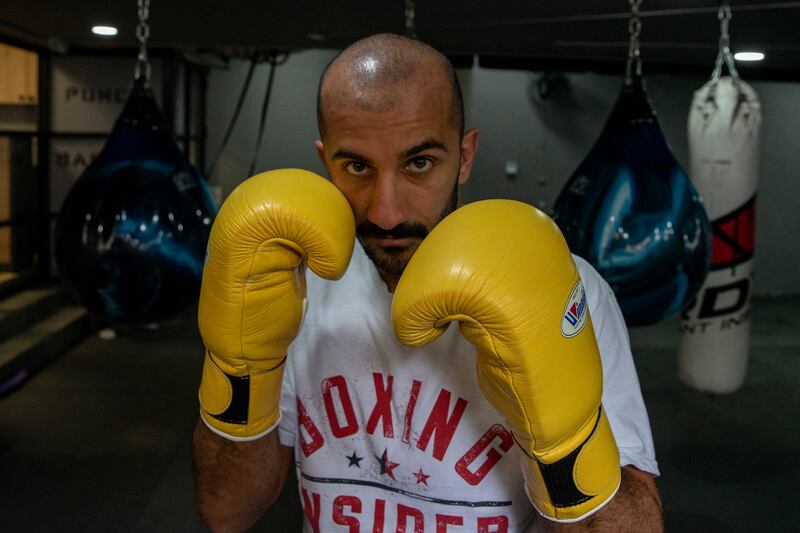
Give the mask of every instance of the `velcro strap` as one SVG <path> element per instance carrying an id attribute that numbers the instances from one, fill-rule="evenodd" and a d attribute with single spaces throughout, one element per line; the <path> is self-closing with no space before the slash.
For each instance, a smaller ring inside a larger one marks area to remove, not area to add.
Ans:
<path id="1" fill-rule="evenodd" d="M 206 351 L 199 393 L 199 399 L 204 420 L 216 432 L 235 439 L 246 439 L 259 436 L 275 426 L 280 416 L 279 402 L 285 358 L 275 367 L 265 372 L 240 376 L 235 376 L 225 373 L 219 366 L 210 352 Z"/>
<path id="2" fill-rule="evenodd" d="M 526 454 L 521 456 L 521 464 L 529 496 L 533 504 L 542 515 L 552 520 L 564 522 L 574 522 L 591 514 L 600 508 L 615 494 L 620 482 L 621 474 L 618 449 L 606 415 L 600 406 L 595 425 L 587 439 L 574 450 L 556 462 L 544 463 Z"/>

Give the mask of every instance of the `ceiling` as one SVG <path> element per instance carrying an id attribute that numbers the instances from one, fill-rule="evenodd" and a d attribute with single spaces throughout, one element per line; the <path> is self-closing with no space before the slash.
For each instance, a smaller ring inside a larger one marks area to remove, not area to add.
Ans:
<path id="1" fill-rule="evenodd" d="M 454 57 L 478 58 L 484 66 L 558 70 L 618 68 L 627 55 L 629 3 L 623 0 L 561 0 L 554 2 L 523 0 L 415 0 L 415 25 L 418 36 Z M 378 31 L 405 33 L 404 0 L 349 0 L 341 3 L 328 0 L 295 0 L 288 2 L 257 0 L 210 1 L 204 0 L 153 0 L 150 9 L 151 47 L 197 51 L 214 50 L 237 54 L 252 47 L 267 49 L 339 48 L 358 38 Z M 136 46 L 137 6 L 135 0 L 3 0 L 0 12 L 0 40 L 54 49 L 116 48 Z M 645 0 L 642 4 L 642 54 L 647 70 L 688 71 L 701 68 L 706 73 L 717 54 L 719 31 L 717 16 L 718 1 L 698 0 Z M 754 49 L 766 53 L 766 60 L 755 66 L 742 66 L 754 78 L 800 79 L 800 1 L 743 0 L 730 2 L 733 14 L 730 29 L 732 50 Z M 114 39 L 93 36 L 88 28 L 101 23 L 116 25 L 121 33 Z"/>

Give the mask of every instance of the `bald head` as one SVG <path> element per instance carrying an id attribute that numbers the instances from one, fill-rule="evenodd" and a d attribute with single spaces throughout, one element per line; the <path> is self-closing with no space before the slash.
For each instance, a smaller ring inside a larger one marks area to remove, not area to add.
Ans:
<path id="1" fill-rule="evenodd" d="M 457 77 L 451 63 L 443 54 L 426 44 L 403 36 L 391 34 L 378 34 L 360 40 L 343 50 L 326 68 L 320 80 L 317 104 L 318 125 L 321 137 L 325 137 L 326 108 L 341 104 L 354 105 L 370 111 L 388 111 L 403 103 L 403 96 L 421 83 L 430 86 L 437 83 L 449 94 L 450 100 L 448 121 L 462 134 L 464 124 L 463 101 Z"/>

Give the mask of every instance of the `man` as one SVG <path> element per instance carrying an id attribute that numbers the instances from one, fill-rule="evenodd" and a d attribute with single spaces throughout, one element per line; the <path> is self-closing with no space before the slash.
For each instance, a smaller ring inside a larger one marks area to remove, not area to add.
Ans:
<path id="1" fill-rule="evenodd" d="M 603 407 L 613 430 L 622 470 L 604 497 L 588 495 L 578 501 L 590 508 L 569 515 L 549 504 L 531 506 L 537 492 L 558 493 L 551 481 L 539 482 L 520 472 L 518 457 L 537 475 L 547 466 L 511 446 L 522 437 L 503 424 L 518 413 L 504 412 L 478 388 L 473 364 L 475 349 L 454 327 L 424 349 L 400 346 L 393 331 L 391 312 L 393 293 L 422 240 L 458 205 L 458 188 L 469 178 L 478 138 L 475 130 L 464 131 L 461 96 L 452 66 L 440 53 L 417 41 L 386 34 L 363 39 L 342 52 L 327 68 L 320 83 L 318 113 L 321 140 L 315 145 L 333 184 L 343 193 L 355 219 L 358 241 L 349 267 L 340 281 L 327 281 L 308 273 L 307 308 L 299 336 L 290 340 L 299 325 L 303 260 L 321 277 L 334 278 L 345 272 L 338 257 L 350 255 L 348 246 L 327 248 L 329 241 L 347 241 L 339 201 L 319 184 L 310 182 L 306 193 L 273 192 L 273 181 L 261 180 L 226 202 L 244 211 L 259 194 L 271 205 L 287 200 L 307 218 L 319 218 L 290 239 L 269 229 L 269 272 L 292 272 L 280 283 L 270 280 L 252 299 L 282 287 L 267 303 L 231 303 L 228 284 L 243 287 L 228 264 L 235 253 L 221 260 L 213 233 L 201 296 L 200 325 L 208 350 L 201 392 L 202 418 L 193 437 L 199 510 L 213 531 L 237 531 L 251 526 L 280 494 L 294 456 L 308 531 L 518 531 L 536 528 L 555 531 L 660 531 L 660 501 L 653 479 L 657 471 L 649 427 L 622 320 L 609 288 L 585 262 L 577 261 L 603 358 Z M 250 330 L 239 317 L 270 308 L 261 326 L 291 319 L 285 330 L 264 342 L 265 361 L 240 363 L 238 331 Z M 230 417 L 238 382 L 249 388 L 251 415 Z M 225 231 L 230 247 L 250 238 L 252 221 Z M 235 320 L 220 331 L 218 305 L 228 305 Z M 216 277 L 234 276 L 216 297 Z M 306 191 L 303 175 L 292 174 L 294 186 Z M 266 236 L 252 238 L 259 252 Z M 225 355 L 226 345 L 237 345 L 232 356 Z M 250 276 L 253 261 L 240 268 Z M 263 394 L 266 399 L 254 405 L 251 398 Z M 266 225 L 283 228 L 284 218 Z M 333 267 L 318 267 L 320 256 Z M 280 423 L 276 405 L 280 393 Z"/>

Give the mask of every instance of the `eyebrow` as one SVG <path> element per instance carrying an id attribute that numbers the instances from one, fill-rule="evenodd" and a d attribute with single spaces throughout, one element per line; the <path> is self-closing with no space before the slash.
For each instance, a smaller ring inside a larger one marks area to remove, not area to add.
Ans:
<path id="1" fill-rule="evenodd" d="M 442 143 L 433 139 L 426 139 L 426 140 L 415 146 L 403 152 L 402 157 L 407 158 L 415 155 L 425 151 L 429 149 L 440 149 L 446 152 L 448 151 L 445 145 Z"/>
<path id="2" fill-rule="evenodd" d="M 355 152 L 347 150 L 343 150 L 339 149 L 331 156 L 333 160 L 338 159 L 351 159 L 361 161 L 368 161 L 367 158 Z"/>
<path id="3" fill-rule="evenodd" d="M 401 155 L 402 158 L 408 158 L 430 149 L 439 149 L 448 152 L 446 146 L 442 143 L 433 139 L 427 139 L 422 142 L 404 151 Z M 330 157 L 334 160 L 341 159 L 350 159 L 360 161 L 369 162 L 368 158 L 356 152 L 343 149 L 339 149 Z"/>

